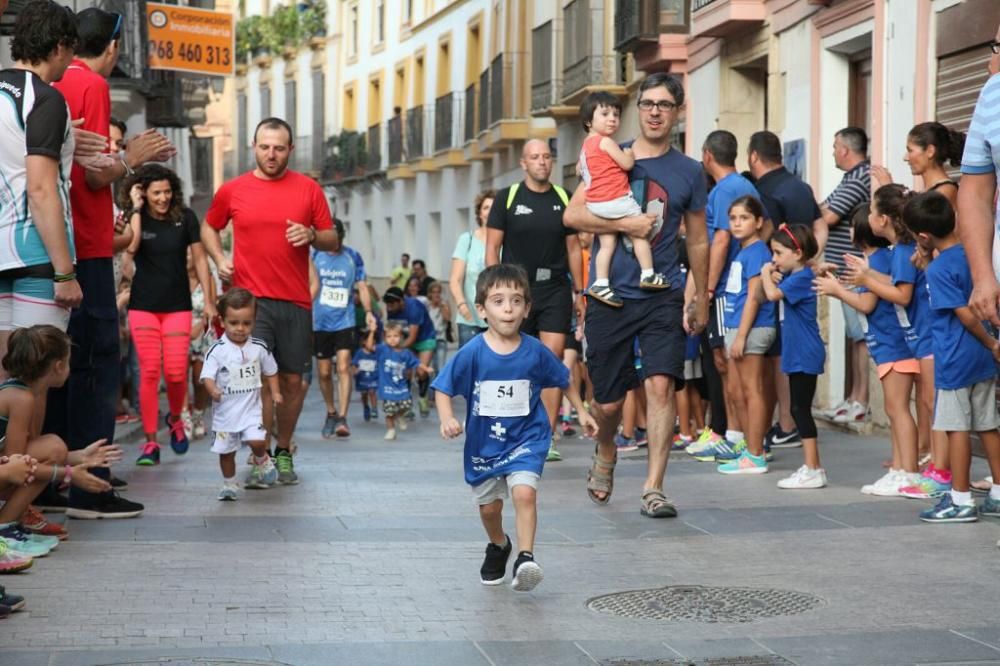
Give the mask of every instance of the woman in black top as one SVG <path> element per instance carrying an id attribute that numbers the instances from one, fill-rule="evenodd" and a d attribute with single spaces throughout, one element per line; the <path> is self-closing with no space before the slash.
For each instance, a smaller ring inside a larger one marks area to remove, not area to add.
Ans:
<path id="1" fill-rule="evenodd" d="M 141 168 L 122 190 L 129 199 L 123 207 L 133 231 L 133 239 L 127 250 L 136 263 L 129 304 L 129 327 L 139 360 L 140 376 L 139 402 L 146 442 L 136 464 L 143 465 L 159 464 L 159 446 L 156 441 L 160 368 L 164 369 L 170 413 L 166 419 L 170 432 L 170 444 L 176 454 L 187 452 L 188 442 L 180 416 L 186 400 L 186 382 L 189 356 L 188 352 L 192 319 L 192 304 L 187 269 L 187 251 L 189 246 L 199 281 L 205 293 L 210 293 L 210 273 L 201 240 L 199 223 L 193 211 L 183 206 L 180 180 L 173 171 L 158 165 L 148 165 Z M 205 303 L 205 315 L 211 318 L 216 314 L 214 303 Z"/>

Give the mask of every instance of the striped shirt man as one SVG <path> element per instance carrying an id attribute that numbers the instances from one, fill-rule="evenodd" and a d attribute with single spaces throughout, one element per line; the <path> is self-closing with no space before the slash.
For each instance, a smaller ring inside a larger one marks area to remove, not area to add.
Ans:
<path id="1" fill-rule="evenodd" d="M 991 76 L 981 91 L 970 125 L 963 154 L 961 170 L 962 174 L 979 175 L 993 173 L 1000 184 L 1000 76 Z M 997 208 L 995 222 L 996 237 L 993 246 L 993 263 L 994 271 L 1000 280 L 1000 209 Z"/>
<path id="2" fill-rule="evenodd" d="M 870 162 L 862 161 L 844 174 L 843 179 L 823 203 L 824 207 L 839 216 L 839 223 L 829 228 L 829 236 L 825 251 L 826 260 L 836 265 L 839 271 L 845 269 L 844 254 L 862 256 L 850 241 L 851 217 L 854 211 L 859 205 L 869 202 L 871 197 Z"/>

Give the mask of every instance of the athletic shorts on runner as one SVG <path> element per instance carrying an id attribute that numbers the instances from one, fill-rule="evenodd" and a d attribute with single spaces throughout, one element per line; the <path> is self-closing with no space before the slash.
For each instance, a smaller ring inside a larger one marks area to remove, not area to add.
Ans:
<path id="1" fill-rule="evenodd" d="M 309 311 L 290 302 L 258 297 L 255 327 L 252 335 L 263 340 L 274 356 L 280 373 L 303 374 L 311 370 L 312 364 L 312 315 Z"/>
<path id="2" fill-rule="evenodd" d="M 316 359 L 331 359 L 335 357 L 338 351 L 346 350 L 352 353 L 357 349 L 357 339 L 356 328 L 353 327 L 332 332 L 326 331 L 313 331 L 313 349 Z"/>
<path id="3" fill-rule="evenodd" d="M 493 477 L 471 488 L 478 506 L 490 505 L 493 501 L 507 499 L 509 495 L 509 488 L 519 485 L 525 485 L 537 490 L 540 478 L 539 474 L 528 471 L 516 471 L 508 475 Z"/>
<path id="4" fill-rule="evenodd" d="M 765 355 L 773 344 L 777 333 L 775 327 L 756 327 L 751 329 L 744 343 L 744 354 L 757 355 Z M 727 329 L 725 337 L 727 355 L 734 342 L 737 335 L 738 329 Z"/>
<path id="5" fill-rule="evenodd" d="M 996 381 L 991 379 L 982 381 L 970 386 L 952 390 L 940 389 L 936 390 L 933 429 L 941 431 L 964 432 L 982 432 L 993 431 L 1000 425 L 995 394 Z"/>
<path id="6" fill-rule="evenodd" d="M 407 400 L 395 401 L 383 401 L 383 411 L 386 417 L 391 417 L 398 415 L 403 415 L 412 410 L 412 399 L 405 399 Z"/>
<path id="7" fill-rule="evenodd" d="M 587 362 L 596 401 L 606 405 L 623 399 L 628 390 L 638 387 L 640 379 L 635 367 L 634 341 L 638 338 L 638 345 L 642 352 L 642 365 L 644 376 L 667 375 L 673 377 L 677 390 L 683 386 L 686 334 L 682 325 L 683 293 L 677 288 L 642 299 L 624 299 L 623 308 L 613 308 L 589 298 L 586 317 L 587 351 Z"/>
<path id="8" fill-rule="evenodd" d="M 40 265 L 0 272 L 0 330 L 7 331 L 42 324 L 52 325 L 64 331 L 68 328 L 70 310 L 56 304 L 54 296 L 55 286 L 53 279 L 54 273 L 51 265 Z"/>
<path id="9" fill-rule="evenodd" d="M 531 292 L 531 308 L 520 329 L 522 333 L 538 337 L 540 332 L 569 334 L 573 307 L 573 300 L 572 289 L 568 282 L 558 281 L 532 283 L 530 288 Z"/>
<path id="10" fill-rule="evenodd" d="M 236 432 L 216 432 L 212 443 L 211 452 L 221 455 L 234 453 L 249 442 L 254 441 L 266 441 L 266 432 L 261 424 Z"/>

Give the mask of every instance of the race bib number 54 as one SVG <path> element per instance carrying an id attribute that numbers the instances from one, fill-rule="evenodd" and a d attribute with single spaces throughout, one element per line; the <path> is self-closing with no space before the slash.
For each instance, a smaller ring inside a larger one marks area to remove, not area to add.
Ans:
<path id="1" fill-rule="evenodd" d="M 479 415 L 490 417 L 515 417 L 528 415 L 530 411 L 530 380 L 516 380 L 494 381 L 485 381 L 480 384 L 479 403 Z"/>

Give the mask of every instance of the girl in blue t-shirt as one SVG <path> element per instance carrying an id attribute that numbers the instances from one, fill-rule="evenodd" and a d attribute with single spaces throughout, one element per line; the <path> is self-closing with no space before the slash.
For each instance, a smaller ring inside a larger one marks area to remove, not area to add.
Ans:
<path id="1" fill-rule="evenodd" d="M 355 378 L 355 386 L 360 393 L 363 406 L 364 418 L 366 422 L 378 419 L 377 389 L 378 385 L 378 362 L 377 355 L 374 351 L 370 351 L 364 347 L 360 347 L 355 352 L 352 358 L 352 367 Z M 364 329 L 361 333 L 367 338 L 368 330 Z"/>
<path id="2" fill-rule="evenodd" d="M 931 345 L 929 292 L 924 271 L 914 264 L 916 246 L 914 237 L 902 220 L 903 207 L 912 196 L 902 184 L 887 184 L 874 193 L 871 208 L 870 224 L 875 235 L 888 241 L 892 246 L 892 258 L 889 273 L 878 272 L 865 258 L 847 257 L 846 282 L 866 289 L 892 304 L 911 353 L 919 364 L 919 374 L 915 375 L 917 395 L 918 457 L 930 448 L 931 462 L 922 474 L 922 480 L 917 485 L 903 489 L 902 493 L 908 497 L 921 498 L 935 497 L 950 490 L 951 476 L 949 464 L 947 435 L 940 431 L 932 431 L 931 424 L 935 401 L 934 360 Z"/>
<path id="3" fill-rule="evenodd" d="M 892 460 L 889 471 L 876 482 L 862 487 L 862 493 L 890 497 L 902 496 L 899 489 L 912 485 L 921 479 L 917 469 L 917 428 L 910 410 L 910 400 L 915 377 L 919 372 L 919 366 L 907 344 L 893 304 L 863 287 L 851 288 L 842 283 L 836 276 L 827 275 L 816 278 L 817 293 L 837 298 L 859 311 L 870 355 L 876 364 L 884 395 L 884 406 L 890 425 L 892 448 Z M 855 213 L 852 222 L 852 240 L 865 256 L 870 267 L 886 275 L 891 274 L 892 256 L 887 240 L 874 234 L 869 219 L 870 208 L 866 206 Z"/>
<path id="4" fill-rule="evenodd" d="M 808 263 L 818 252 L 818 245 L 811 229 L 807 226 L 782 224 L 771 237 L 770 244 L 773 254 L 773 262 L 763 267 L 761 282 L 767 301 L 778 303 L 782 344 L 781 370 L 789 377 L 791 413 L 803 444 L 804 464 L 789 477 L 778 482 L 778 487 L 785 489 L 813 489 L 825 487 L 827 480 L 819 458 L 816 425 L 811 412 L 818 376 L 824 372 L 825 350 L 819 331 L 817 320 L 817 300 L 813 286 L 815 275 Z"/>
<path id="5" fill-rule="evenodd" d="M 763 446 L 765 432 L 769 426 L 773 405 L 768 405 L 765 387 L 765 354 L 776 339 L 775 304 L 760 298 L 761 269 L 771 261 L 771 253 L 760 235 L 765 219 L 764 207 L 759 200 L 751 196 L 744 196 L 733 202 L 729 209 L 730 232 L 742 247 L 731 263 L 727 281 L 724 320 L 726 330 L 725 339 L 729 360 L 729 372 L 740 388 L 736 405 L 740 423 L 744 425 L 746 438 L 745 448 L 739 446 L 738 455 L 718 468 L 723 474 L 762 474 L 768 469 Z"/>

